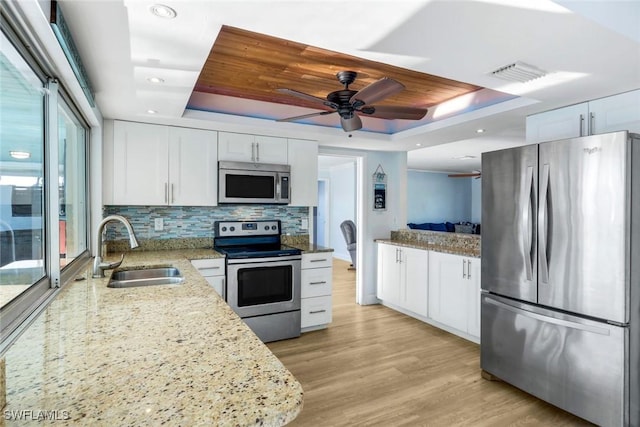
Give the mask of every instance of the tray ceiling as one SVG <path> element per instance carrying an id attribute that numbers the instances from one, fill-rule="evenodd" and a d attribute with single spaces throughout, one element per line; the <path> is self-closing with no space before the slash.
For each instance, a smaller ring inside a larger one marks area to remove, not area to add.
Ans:
<path id="1" fill-rule="evenodd" d="M 336 73 L 344 69 L 358 72 L 357 80 L 349 87 L 353 90 L 359 90 L 383 77 L 389 77 L 402 83 L 406 89 L 375 104 L 382 105 L 420 107 L 429 108 L 442 102 L 484 88 L 470 84 L 410 70 L 308 45 L 224 25 L 219 33 L 195 85 L 189 108 L 194 106 L 194 94 L 203 93 L 323 110 L 322 105 L 277 92 L 277 88 L 289 88 L 324 99 L 328 93 L 344 88 L 336 77 Z M 281 111 L 274 114 L 261 112 L 260 116 L 276 119 L 289 117 Z M 198 109 L 221 112 L 214 102 L 208 107 L 199 101 Z"/>

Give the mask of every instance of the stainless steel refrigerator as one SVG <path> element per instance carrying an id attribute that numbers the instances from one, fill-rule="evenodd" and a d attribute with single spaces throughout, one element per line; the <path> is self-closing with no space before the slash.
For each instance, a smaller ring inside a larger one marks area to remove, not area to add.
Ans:
<path id="1" fill-rule="evenodd" d="M 482 157 L 481 369 L 539 398 L 601 426 L 640 426 L 640 135 L 617 132 L 607 134 L 549 142 L 486 153 Z"/>

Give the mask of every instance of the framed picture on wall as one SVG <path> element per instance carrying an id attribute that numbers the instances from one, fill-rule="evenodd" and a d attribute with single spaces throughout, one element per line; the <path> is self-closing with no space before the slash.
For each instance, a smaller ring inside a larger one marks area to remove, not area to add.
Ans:
<path id="1" fill-rule="evenodd" d="M 386 210 L 386 183 L 374 183 L 374 203 L 373 210 Z"/>

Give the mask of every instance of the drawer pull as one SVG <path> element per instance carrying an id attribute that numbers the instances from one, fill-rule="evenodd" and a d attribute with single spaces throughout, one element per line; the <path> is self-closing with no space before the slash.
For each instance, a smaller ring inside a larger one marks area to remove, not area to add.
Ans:
<path id="1" fill-rule="evenodd" d="M 316 314 L 323 313 L 327 311 L 326 309 L 321 309 L 323 310 L 317 310 L 308 312 L 311 314 Z"/>
<path id="2" fill-rule="evenodd" d="M 325 262 L 328 260 L 326 259 L 314 259 L 310 260 L 310 262 Z"/>
<path id="3" fill-rule="evenodd" d="M 320 281 L 316 282 L 311 282 L 308 284 L 312 285 L 316 285 L 325 284 L 328 282 L 324 281 Z"/>

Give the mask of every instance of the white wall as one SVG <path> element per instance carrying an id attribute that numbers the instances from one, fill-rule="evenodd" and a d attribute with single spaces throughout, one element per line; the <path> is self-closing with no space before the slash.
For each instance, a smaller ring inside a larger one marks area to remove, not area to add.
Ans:
<path id="1" fill-rule="evenodd" d="M 363 242 L 361 253 L 358 254 L 358 266 L 362 266 L 362 282 L 363 304 L 371 304 L 380 302 L 376 296 L 377 268 L 377 248 L 374 239 L 389 239 L 391 231 L 400 228 L 404 228 L 407 221 L 407 157 L 405 152 L 367 152 L 364 168 L 363 200 L 364 204 L 364 228 L 361 234 Z M 386 211 L 373 211 L 373 185 L 374 181 L 372 176 L 380 163 L 387 176 L 387 184 Z"/>
<path id="2" fill-rule="evenodd" d="M 407 172 L 407 194 L 409 194 L 407 210 L 407 222 L 412 223 L 439 222 L 449 222 L 472 221 L 473 212 L 472 181 L 479 181 L 472 178 L 449 178 L 446 173 L 438 173 L 412 170 Z"/>

